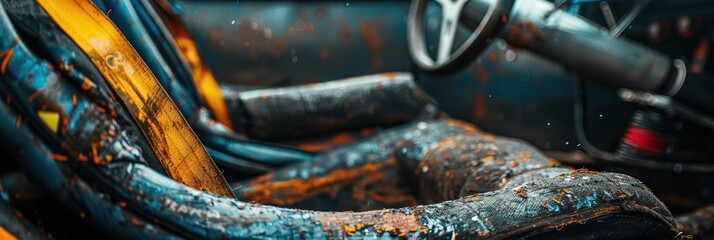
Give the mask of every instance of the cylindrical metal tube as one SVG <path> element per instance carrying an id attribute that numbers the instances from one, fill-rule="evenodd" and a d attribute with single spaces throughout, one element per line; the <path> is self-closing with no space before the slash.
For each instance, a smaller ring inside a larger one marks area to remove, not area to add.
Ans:
<path id="1" fill-rule="evenodd" d="M 621 38 L 612 37 L 606 30 L 580 16 L 569 14 L 560 10 L 555 10 L 552 3 L 542 0 L 517 0 L 514 5 L 507 23 L 499 37 L 503 38 L 510 44 L 517 47 L 527 49 L 557 63 L 596 77 L 610 85 L 643 91 L 661 92 L 665 91 L 664 87 L 669 79 L 673 61 L 665 55 L 653 50 Z M 489 5 L 494 0 L 472 0 L 465 7 L 462 14 L 461 22 L 467 26 L 473 28 L 477 27 L 483 12 L 487 11 Z"/>

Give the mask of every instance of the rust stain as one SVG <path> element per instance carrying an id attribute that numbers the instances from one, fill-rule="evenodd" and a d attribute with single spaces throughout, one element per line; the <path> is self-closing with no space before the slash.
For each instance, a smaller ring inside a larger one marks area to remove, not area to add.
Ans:
<path id="1" fill-rule="evenodd" d="M 512 161 L 510 165 L 509 166 L 510 168 L 514 168 L 518 166 L 520 164 L 519 161 Z"/>
<path id="2" fill-rule="evenodd" d="M 487 109 L 486 98 L 484 95 L 480 94 L 475 97 L 473 104 L 473 113 L 475 118 L 479 120 L 483 119 L 486 115 L 487 113 Z"/>
<path id="3" fill-rule="evenodd" d="M 484 163 L 487 163 L 493 161 L 495 158 L 492 156 L 487 156 L 480 159 L 480 161 Z"/>
<path id="4" fill-rule="evenodd" d="M 499 59 L 499 54 L 495 51 L 490 52 L 487 56 L 487 60 L 492 63 L 496 63 Z"/>
<path id="5" fill-rule="evenodd" d="M 344 230 L 347 235 L 351 235 L 356 231 L 364 229 L 370 229 L 377 232 L 378 236 L 388 232 L 391 236 L 400 237 L 407 237 L 409 232 L 428 231 L 428 228 L 419 224 L 416 214 L 407 214 L 399 212 L 394 212 L 387 210 L 383 210 L 379 212 L 367 212 L 360 214 L 354 214 L 350 215 L 325 212 L 317 212 L 314 217 L 319 222 L 326 226 L 339 226 Z M 324 228 L 323 230 L 327 231 L 332 229 Z"/>
<path id="6" fill-rule="evenodd" d="M 525 199 L 529 198 L 528 197 L 526 193 L 526 191 L 525 187 L 521 187 L 514 189 L 514 192 L 522 198 Z"/>
<path id="7" fill-rule="evenodd" d="M 449 119 L 445 120 L 449 126 L 453 126 L 458 127 L 464 129 L 464 133 L 469 134 L 473 133 L 477 133 L 480 131 L 474 125 L 460 120 L 452 119 Z"/>
<path id="8" fill-rule="evenodd" d="M 248 184 L 252 189 L 243 193 L 243 197 L 248 200 L 258 203 L 282 206 L 294 204 L 321 194 L 328 194 L 334 197 L 342 189 L 351 185 L 352 197 L 356 202 L 364 202 L 367 196 L 378 202 L 387 204 L 394 203 L 404 203 L 412 205 L 417 205 L 416 199 L 412 197 L 406 197 L 407 195 L 401 191 L 394 191 L 394 186 L 375 187 L 374 185 L 386 180 L 390 177 L 385 173 L 383 169 L 396 167 L 396 159 L 390 158 L 386 162 L 366 164 L 354 168 L 346 169 L 336 169 L 322 176 L 315 176 L 307 179 L 299 178 L 295 178 L 282 181 L 273 181 L 274 174 L 265 175 Z M 361 206 L 367 210 L 370 206 Z"/>
<path id="9" fill-rule="evenodd" d="M 317 7 L 314 11 L 314 14 L 315 18 L 320 19 L 324 18 L 326 14 L 327 11 L 325 6 L 319 6 L 321 7 Z"/>
<path id="10" fill-rule="evenodd" d="M 215 43 L 220 43 L 220 42 L 223 38 L 223 30 L 219 27 L 213 27 L 208 30 L 209 45 L 209 49 L 214 50 L 222 49 L 224 47 Z"/>
<path id="11" fill-rule="evenodd" d="M 359 27 L 360 33 L 361 38 L 365 43 L 369 51 L 372 56 L 372 67 L 381 67 L 383 64 L 382 54 L 383 42 L 382 38 L 378 35 L 380 34 L 374 25 L 366 22 L 362 22 Z"/>
<path id="12" fill-rule="evenodd" d="M 341 45 L 346 46 L 350 44 L 351 42 L 352 35 L 353 33 L 351 28 L 350 27 L 350 22 L 348 19 L 344 18 L 340 21 L 340 29 L 338 37 L 338 41 Z"/>
<path id="13" fill-rule="evenodd" d="M 386 78 L 388 80 L 392 80 L 396 79 L 397 75 L 397 74 L 393 72 L 390 72 L 386 73 L 380 74 L 380 77 Z"/>
<path id="14" fill-rule="evenodd" d="M 701 73 L 703 69 L 701 64 L 704 60 L 709 49 L 709 39 L 705 38 L 703 38 L 699 43 L 696 49 L 694 57 L 695 60 L 690 69 L 691 73 Z"/>
<path id="15" fill-rule="evenodd" d="M 305 32 L 310 33 L 314 32 L 316 28 L 315 24 L 314 23 L 310 21 L 306 21 L 305 23 L 304 30 Z"/>
<path id="16" fill-rule="evenodd" d="M 488 70 L 484 65 L 480 64 L 476 66 L 475 72 L 476 78 L 483 84 L 485 85 L 489 83 L 490 77 Z"/>
<path id="17" fill-rule="evenodd" d="M 326 60 L 329 59 L 330 55 L 330 52 L 328 47 L 327 46 L 323 46 L 320 50 L 320 57 L 322 60 Z"/>
<path id="18" fill-rule="evenodd" d="M 557 160 L 553 159 L 550 159 L 550 166 L 553 167 L 559 166 L 560 164 Z"/>
<path id="19" fill-rule="evenodd" d="M 283 38 L 277 37 L 279 38 L 273 38 L 273 39 L 270 44 L 265 50 L 266 51 L 274 57 L 277 58 L 281 56 L 284 50 L 287 46 L 288 45 L 287 41 Z"/>
<path id="20" fill-rule="evenodd" d="M 333 137 L 327 140 L 323 141 L 307 143 L 300 144 L 298 147 L 299 149 L 307 151 L 316 151 L 314 152 L 320 151 L 331 148 L 335 146 L 346 144 L 354 141 L 356 139 L 349 134 L 349 133 L 343 132 L 337 134 Z"/>
<path id="21" fill-rule="evenodd" d="M 521 21 L 516 23 L 509 27 L 507 37 L 510 43 L 516 46 L 527 46 L 531 44 L 535 40 L 542 39 L 546 38 L 544 34 L 534 23 Z"/>
<path id="22" fill-rule="evenodd" d="M 355 231 L 358 231 L 362 229 L 364 225 L 363 224 L 359 224 L 357 225 L 343 225 L 343 229 L 346 235 L 350 236 L 354 234 Z"/>

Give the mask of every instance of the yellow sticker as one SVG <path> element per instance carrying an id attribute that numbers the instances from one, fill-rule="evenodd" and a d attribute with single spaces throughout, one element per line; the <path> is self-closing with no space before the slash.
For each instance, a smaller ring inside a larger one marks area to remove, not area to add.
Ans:
<path id="1" fill-rule="evenodd" d="M 48 111 L 38 111 L 38 116 L 53 133 L 57 133 L 58 131 L 59 123 L 60 119 L 60 115 L 58 112 Z"/>

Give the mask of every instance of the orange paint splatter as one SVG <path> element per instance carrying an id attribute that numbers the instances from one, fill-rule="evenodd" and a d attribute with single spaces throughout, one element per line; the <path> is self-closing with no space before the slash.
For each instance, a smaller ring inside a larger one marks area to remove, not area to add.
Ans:
<path id="1" fill-rule="evenodd" d="M 32 101 L 42 93 L 44 92 L 44 88 L 43 90 L 39 90 L 34 92 L 34 93 L 29 96 L 28 100 L 31 101 Z"/>
<path id="2" fill-rule="evenodd" d="M 79 153 L 78 156 L 78 160 L 81 161 L 87 161 L 88 157 L 87 159 L 87 156 L 81 153 Z"/>
<path id="3" fill-rule="evenodd" d="M 10 48 L 0 52 L 0 58 L 3 58 L 2 63 L 0 67 L 0 73 L 5 73 L 10 60 L 14 52 L 15 51 L 11 48 Z"/>
<path id="4" fill-rule="evenodd" d="M 68 160 L 68 157 L 64 155 L 55 153 L 54 153 L 52 154 L 51 155 L 51 159 L 58 161 L 64 162 Z"/>
<path id="5" fill-rule="evenodd" d="M 82 80 L 81 88 L 82 90 L 87 91 L 91 89 L 92 85 L 92 84 L 88 78 L 84 78 L 83 82 Z"/>

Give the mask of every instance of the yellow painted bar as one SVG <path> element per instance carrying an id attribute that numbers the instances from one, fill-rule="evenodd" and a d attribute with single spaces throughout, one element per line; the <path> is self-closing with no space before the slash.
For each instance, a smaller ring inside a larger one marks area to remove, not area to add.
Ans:
<path id="1" fill-rule="evenodd" d="M 197 189 L 228 197 L 234 197 L 232 191 L 200 141 L 169 96 L 135 50 L 112 22 L 90 0 L 69 0 L 65 1 L 47 0 L 38 0 L 40 4 L 48 14 L 87 55 L 105 78 L 116 94 L 126 106 L 146 137 L 170 178 Z"/>

